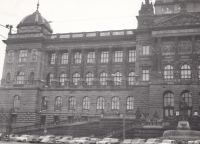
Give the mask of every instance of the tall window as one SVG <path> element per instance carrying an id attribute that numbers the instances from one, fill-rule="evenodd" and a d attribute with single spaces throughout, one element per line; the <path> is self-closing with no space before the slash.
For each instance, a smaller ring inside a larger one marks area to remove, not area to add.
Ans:
<path id="1" fill-rule="evenodd" d="M 76 64 L 80 64 L 82 59 L 82 53 L 80 52 L 76 52 L 74 56 L 74 63 Z"/>
<path id="2" fill-rule="evenodd" d="M 46 84 L 47 86 L 51 86 L 52 84 L 53 79 L 54 75 L 50 73 L 48 75 L 47 73 L 46 80 Z"/>
<path id="3" fill-rule="evenodd" d="M 11 78 L 11 74 L 9 73 L 11 72 L 7 73 L 6 78 L 6 84 L 10 84 Z"/>
<path id="4" fill-rule="evenodd" d="M 127 103 L 126 107 L 127 105 L 126 109 L 129 110 L 133 110 L 134 108 L 134 98 L 132 97 L 128 97 L 127 99 Z"/>
<path id="5" fill-rule="evenodd" d="M 191 69 L 189 65 L 186 64 L 182 66 L 181 69 L 181 79 L 191 79 Z"/>
<path id="6" fill-rule="evenodd" d="M 72 78 L 73 83 L 74 85 L 78 85 L 78 81 L 80 80 L 80 74 L 78 73 L 74 73 L 73 77 Z"/>
<path id="7" fill-rule="evenodd" d="M 143 70 L 142 71 L 142 80 L 145 81 L 149 81 L 149 70 L 145 69 Z"/>
<path id="8" fill-rule="evenodd" d="M 107 73 L 104 72 L 100 74 L 100 85 L 107 85 L 107 80 L 106 82 L 107 78 Z"/>
<path id="9" fill-rule="evenodd" d="M 174 94 L 170 92 L 168 92 L 164 94 L 164 117 L 167 117 L 175 115 L 174 114 Z"/>
<path id="10" fill-rule="evenodd" d="M 198 67 L 198 77 L 200 81 L 200 64 Z"/>
<path id="11" fill-rule="evenodd" d="M 103 110 L 104 109 L 104 105 L 105 101 L 103 97 L 98 97 L 97 102 L 97 110 Z"/>
<path id="12" fill-rule="evenodd" d="M 23 71 L 19 71 L 17 74 L 16 81 L 17 79 L 17 84 L 24 84 L 24 81 L 25 75 Z"/>
<path id="13" fill-rule="evenodd" d="M 92 85 L 92 82 L 94 78 L 94 75 L 92 73 L 88 73 L 86 76 L 86 81 L 87 85 Z"/>
<path id="14" fill-rule="evenodd" d="M 19 109 L 20 101 L 19 96 L 17 94 L 15 97 L 14 95 L 13 106 L 14 109 Z"/>
<path id="15" fill-rule="evenodd" d="M 72 108 L 72 110 L 76 108 L 76 101 L 75 97 L 70 97 L 69 100 L 69 109 L 71 110 Z"/>
<path id="16" fill-rule="evenodd" d="M 112 107 L 111 105 L 112 110 L 118 110 L 119 108 L 119 98 L 117 97 L 113 97 L 111 101 Z"/>
<path id="17" fill-rule="evenodd" d="M 100 58 L 101 63 L 108 63 L 109 57 L 109 52 L 107 51 L 102 51 L 101 54 L 101 60 Z"/>
<path id="18" fill-rule="evenodd" d="M 129 62 L 135 62 L 136 60 L 136 50 L 129 50 Z"/>
<path id="19" fill-rule="evenodd" d="M 67 75 L 64 73 L 63 72 L 60 76 L 59 81 L 61 86 L 64 86 L 65 82 L 67 79 Z"/>
<path id="20" fill-rule="evenodd" d="M 122 62 L 123 60 L 123 51 L 115 51 L 115 57 L 114 58 L 115 62 Z"/>
<path id="21" fill-rule="evenodd" d="M 50 64 L 55 64 L 56 54 L 54 53 L 53 52 L 50 56 Z"/>
<path id="22" fill-rule="evenodd" d="M 190 115 L 192 112 L 192 96 L 190 92 L 183 92 L 181 96 L 181 100 L 185 102 L 186 102 L 187 106 L 188 115 Z"/>
<path id="23" fill-rule="evenodd" d="M 34 79 L 35 75 L 34 72 L 31 72 L 29 78 L 29 83 L 32 84 L 34 83 Z"/>
<path id="24" fill-rule="evenodd" d="M 87 59 L 87 63 L 94 63 L 95 61 L 95 52 L 88 52 Z"/>
<path id="25" fill-rule="evenodd" d="M 44 96 L 42 99 L 42 107 L 41 105 L 42 110 L 47 110 L 47 96 Z"/>
<path id="26" fill-rule="evenodd" d="M 164 67 L 164 80 L 172 80 L 174 77 L 173 67 L 170 65 L 168 65 Z"/>
<path id="27" fill-rule="evenodd" d="M 84 97 L 83 100 L 83 109 L 88 110 L 90 109 L 90 99 L 88 97 Z"/>
<path id="28" fill-rule="evenodd" d="M 114 75 L 114 85 L 121 85 L 122 81 L 121 82 L 122 78 L 122 74 L 120 72 L 116 72 Z"/>
<path id="29" fill-rule="evenodd" d="M 61 57 L 61 64 L 68 64 L 68 53 L 63 53 Z"/>
<path id="30" fill-rule="evenodd" d="M 62 98 L 59 96 L 55 98 L 55 110 L 61 110 L 62 102 Z"/>
<path id="31" fill-rule="evenodd" d="M 26 62 L 27 60 L 28 55 L 28 51 L 26 50 L 20 50 L 19 53 L 19 62 Z"/>
<path id="32" fill-rule="evenodd" d="M 130 72 L 128 76 L 128 84 L 130 85 L 134 85 L 135 81 L 135 72 Z"/>
<path id="33" fill-rule="evenodd" d="M 147 55 L 150 54 L 150 47 L 148 46 L 144 46 L 143 45 L 142 50 L 143 55 Z"/>

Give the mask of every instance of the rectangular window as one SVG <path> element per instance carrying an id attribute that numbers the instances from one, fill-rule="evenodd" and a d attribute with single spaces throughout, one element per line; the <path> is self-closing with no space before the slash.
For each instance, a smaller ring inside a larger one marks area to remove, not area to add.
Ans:
<path id="1" fill-rule="evenodd" d="M 142 80 L 145 81 L 149 81 L 149 70 L 142 70 Z"/>
<path id="2" fill-rule="evenodd" d="M 115 62 L 122 62 L 123 60 L 123 51 L 115 51 L 115 55 L 114 58 Z"/>
<path id="3" fill-rule="evenodd" d="M 26 62 L 27 60 L 28 55 L 28 51 L 26 50 L 20 50 L 19 55 L 19 62 Z"/>
<path id="4" fill-rule="evenodd" d="M 50 64 L 55 64 L 56 54 L 54 53 L 50 55 Z"/>
<path id="5" fill-rule="evenodd" d="M 95 52 L 88 52 L 87 59 L 87 63 L 94 63 L 95 61 Z"/>
<path id="6" fill-rule="evenodd" d="M 135 62 L 136 60 L 136 50 L 129 50 L 129 62 Z"/>
<path id="7" fill-rule="evenodd" d="M 143 46 L 142 51 L 143 55 L 147 55 L 150 54 L 150 47 L 148 46 Z"/>
<path id="8" fill-rule="evenodd" d="M 100 59 L 101 63 L 108 63 L 109 56 L 109 52 L 107 51 L 102 51 L 101 54 L 101 61 Z"/>
<path id="9" fill-rule="evenodd" d="M 76 64 L 80 64 L 82 59 L 82 53 L 80 52 L 76 52 L 74 56 L 74 63 Z"/>
<path id="10" fill-rule="evenodd" d="M 61 57 L 61 64 L 68 64 L 68 53 L 63 53 Z"/>

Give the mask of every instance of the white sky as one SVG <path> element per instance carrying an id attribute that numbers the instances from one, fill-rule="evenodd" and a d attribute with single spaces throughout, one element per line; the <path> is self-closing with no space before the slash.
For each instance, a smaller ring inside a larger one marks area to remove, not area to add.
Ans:
<path id="1" fill-rule="evenodd" d="M 54 21 L 50 24 L 54 33 L 82 32 L 93 31 L 113 30 L 130 29 L 137 29 L 137 21 L 135 16 L 138 15 L 139 10 L 141 7 L 141 3 L 146 0 L 40 0 L 40 4 L 39 11 L 43 17 L 47 19 L 47 21 Z M 0 0 L 0 24 L 4 25 L 9 24 L 13 25 L 15 31 L 18 23 L 26 16 L 36 11 L 36 7 L 38 0 Z M 3 67 L 6 45 L 1 41 L 6 39 L 0 36 L 0 78 L 1 78 Z M 7 37 L 9 30 L 0 26 L 0 35 Z M 153 3 L 156 0 L 152 0 Z"/>

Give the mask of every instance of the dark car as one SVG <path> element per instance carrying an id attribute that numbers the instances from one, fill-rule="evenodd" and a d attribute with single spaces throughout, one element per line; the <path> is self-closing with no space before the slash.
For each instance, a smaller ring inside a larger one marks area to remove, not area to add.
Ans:
<path id="1" fill-rule="evenodd" d="M 40 137 L 36 138 L 35 142 L 38 143 L 40 143 L 45 136 L 38 136 Z"/>
<path id="2" fill-rule="evenodd" d="M 36 142 L 39 137 L 38 135 L 31 135 L 28 140 L 29 143 L 36 143 Z"/>

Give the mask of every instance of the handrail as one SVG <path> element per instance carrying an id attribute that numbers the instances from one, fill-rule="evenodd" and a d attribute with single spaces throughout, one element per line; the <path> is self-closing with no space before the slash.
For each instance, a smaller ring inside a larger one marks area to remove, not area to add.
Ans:
<path id="1" fill-rule="evenodd" d="M 94 118 L 89 120 L 83 119 L 79 118 L 81 119 L 75 119 L 72 121 L 65 120 L 61 121 L 60 121 L 57 123 L 51 122 L 53 123 L 47 123 L 47 128 L 50 128 L 55 126 L 59 126 L 65 124 L 71 124 L 71 125 L 76 123 L 83 122 L 93 122 L 99 120 L 99 118 Z M 32 130 L 36 129 L 45 128 L 45 125 L 37 124 L 33 125 L 32 125 L 20 127 L 16 127 L 12 128 L 13 130 L 13 132 L 19 132 L 27 130 Z"/>
<path id="2" fill-rule="evenodd" d="M 122 133 L 123 129 L 123 125 L 122 127 L 120 127 L 111 131 L 107 132 L 104 134 L 100 136 L 100 138 L 109 137 L 113 136 L 117 134 Z M 130 129 L 134 127 L 135 125 L 135 123 L 133 123 L 125 125 L 125 131 Z"/>

